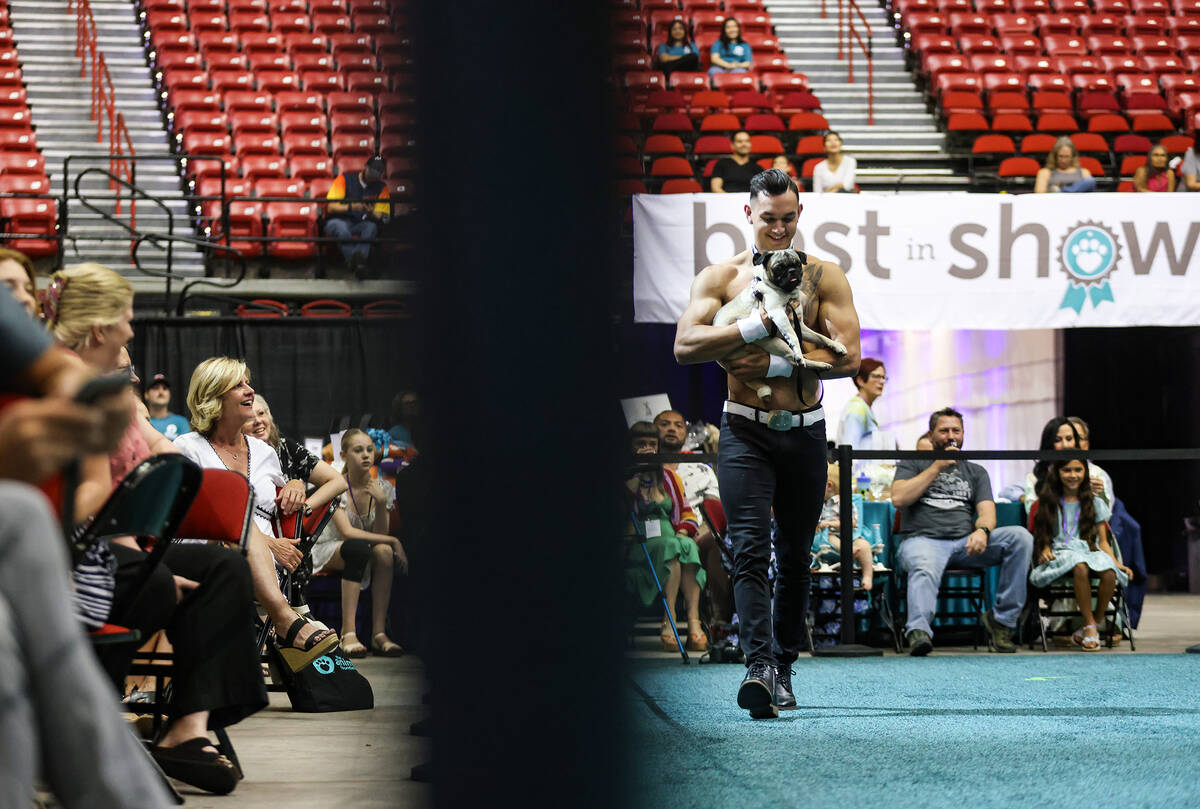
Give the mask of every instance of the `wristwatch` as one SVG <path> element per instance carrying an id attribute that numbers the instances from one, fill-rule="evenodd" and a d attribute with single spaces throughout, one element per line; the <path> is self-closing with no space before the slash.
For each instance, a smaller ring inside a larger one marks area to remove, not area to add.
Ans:
<path id="1" fill-rule="evenodd" d="M 976 526 L 976 530 L 983 530 L 985 533 L 985 537 L 990 537 L 991 529 L 985 526 Z"/>

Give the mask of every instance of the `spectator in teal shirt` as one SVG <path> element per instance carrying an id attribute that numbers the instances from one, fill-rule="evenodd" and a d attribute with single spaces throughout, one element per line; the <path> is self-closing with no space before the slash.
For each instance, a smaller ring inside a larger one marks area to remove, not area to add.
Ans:
<path id="1" fill-rule="evenodd" d="M 188 420 L 180 415 L 169 412 L 168 407 L 171 398 L 170 383 L 166 376 L 161 373 L 157 373 L 152 376 L 150 383 L 145 392 L 145 400 L 150 416 L 150 424 L 171 441 L 191 430 Z"/>
<path id="2" fill-rule="evenodd" d="M 709 74 L 747 72 L 753 67 L 751 46 L 742 39 L 740 23 L 732 17 L 725 19 L 721 36 L 713 45 L 711 52 L 712 65 L 709 70 Z"/>
<path id="3" fill-rule="evenodd" d="M 669 27 L 666 41 L 658 46 L 655 52 L 655 56 L 659 69 L 668 76 L 672 71 L 695 71 L 699 69 L 699 54 L 694 44 L 690 41 L 686 24 L 682 19 L 675 19 Z"/>

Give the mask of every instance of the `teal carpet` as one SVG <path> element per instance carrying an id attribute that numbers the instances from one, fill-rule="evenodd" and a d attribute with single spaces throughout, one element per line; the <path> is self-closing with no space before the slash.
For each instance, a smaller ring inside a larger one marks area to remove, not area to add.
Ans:
<path id="1" fill-rule="evenodd" d="M 955 809 L 1200 807 L 1200 655 L 1107 654 L 1103 655 L 1022 653 L 1016 655 L 934 656 L 928 658 L 800 659 L 795 666 L 794 688 L 799 708 L 774 720 L 754 721 L 735 706 L 735 695 L 745 668 L 738 665 L 683 665 L 678 661 L 632 661 L 629 695 L 634 806 L 658 809 L 681 807 L 833 807 L 837 809 L 873 804 L 892 809 L 951 807 Z"/>

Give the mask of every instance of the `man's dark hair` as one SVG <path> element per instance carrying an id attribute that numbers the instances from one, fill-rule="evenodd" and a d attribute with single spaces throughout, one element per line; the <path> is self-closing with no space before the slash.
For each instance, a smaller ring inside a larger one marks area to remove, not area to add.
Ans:
<path id="1" fill-rule="evenodd" d="M 745 134 L 749 137 L 753 137 L 749 131 L 744 129 L 739 129 L 732 133 L 731 138 L 731 142 L 737 135 L 741 134 Z"/>
<path id="2" fill-rule="evenodd" d="M 963 415 L 951 407 L 946 407 L 932 413 L 929 420 L 929 429 L 931 433 L 936 428 L 938 421 L 941 417 L 954 417 L 958 419 L 962 425 L 963 421 Z"/>
<path id="3" fill-rule="evenodd" d="M 629 438 L 631 445 L 634 440 L 642 438 L 652 438 L 657 441 L 659 437 L 658 429 L 650 422 L 644 421 L 637 421 L 629 428 Z"/>
<path id="4" fill-rule="evenodd" d="M 752 202 L 762 193 L 772 197 L 784 194 L 791 190 L 799 201 L 799 191 L 795 183 L 786 172 L 778 169 L 769 169 L 755 175 L 750 181 L 749 185 L 750 191 L 750 198 Z"/>

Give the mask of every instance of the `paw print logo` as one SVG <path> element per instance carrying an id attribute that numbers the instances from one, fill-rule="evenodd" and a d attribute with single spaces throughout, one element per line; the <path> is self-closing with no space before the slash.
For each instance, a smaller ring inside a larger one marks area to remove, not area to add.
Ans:
<path id="1" fill-rule="evenodd" d="M 1119 245 L 1115 235 L 1104 226 L 1097 223 L 1088 222 L 1079 224 L 1068 233 L 1061 246 L 1060 259 L 1064 271 L 1075 280 L 1086 284 L 1098 282 L 1114 269 L 1119 255 Z"/>
<path id="2" fill-rule="evenodd" d="M 323 655 L 313 660 L 313 666 L 320 674 L 327 675 L 333 672 L 335 667 L 335 663 L 330 657 Z"/>

